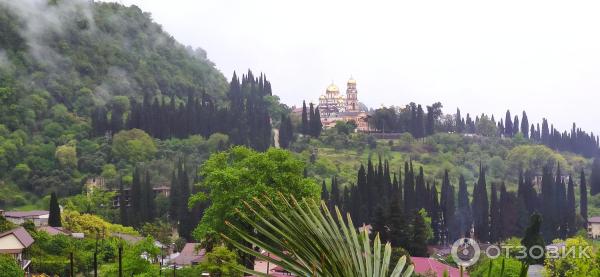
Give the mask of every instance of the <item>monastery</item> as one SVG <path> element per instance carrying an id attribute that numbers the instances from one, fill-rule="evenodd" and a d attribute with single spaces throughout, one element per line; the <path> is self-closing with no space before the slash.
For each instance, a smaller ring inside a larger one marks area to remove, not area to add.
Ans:
<path id="1" fill-rule="evenodd" d="M 337 86 L 333 83 L 328 86 L 324 95 L 320 95 L 318 107 L 320 114 L 322 124 L 324 128 L 329 128 L 334 127 L 337 121 L 342 121 L 346 122 L 353 121 L 357 124 L 357 131 L 368 131 L 367 115 L 368 115 L 367 111 L 360 107 L 357 95 L 356 80 L 352 78 L 350 78 L 347 83 L 346 96 L 342 96 Z"/>

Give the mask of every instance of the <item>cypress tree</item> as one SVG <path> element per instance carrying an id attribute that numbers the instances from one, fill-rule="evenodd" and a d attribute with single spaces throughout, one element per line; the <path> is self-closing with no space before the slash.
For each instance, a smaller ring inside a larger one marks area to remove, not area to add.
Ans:
<path id="1" fill-rule="evenodd" d="M 519 131 L 520 126 L 519 121 L 519 119 L 517 115 L 515 115 L 513 122 L 513 136 L 517 134 Z"/>
<path id="2" fill-rule="evenodd" d="M 427 208 L 428 201 L 427 200 L 429 196 L 429 195 L 426 190 L 424 176 L 423 168 L 422 165 L 419 169 L 419 174 L 416 179 L 416 185 L 415 189 L 416 199 L 417 197 L 416 209 L 419 210 L 422 208 Z"/>
<path id="3" fill-rule="evenodd" d="M 322 181 L 321 199 L 327 203 L 329 203 L 330 199 L 328 191 L 326 185 L 325 180 Z M 330 207 L 332 206 L 330 205 L 329 205 Z"/>
<path id="4" fill-rule="evenodd" d="M 315 109 L 314 116 L 314 121 L 311 117 L 311 123 L 313 135 L 315 137 L 319 137 L 322 131 L 322 126 L 320 114 L 318 107 Z"/>
<path id="5" fill-rule="evenodd" d="M 550 166 L 545 166 L 543 170 L 541 189 L 542 205 L 541 209 L 543 221 L 542 226 L 542 233 L 547 240 L 551 240 L 556 237 L 556 232 L 555 219 L 557 215 L 555 211 L 555 205 L 556 201 L 554 185 L 554 181 L 552 177 L 551 170 Z"/>
<path id="6" fill-rule="evenodd" d="M 179 206 L 182 201 L 180 194 L 180 189 L 179 182 L 177 174 L 177 171 L 180 165 L 178 161 L 172 173 L 171 182 L 171 189 L 169 197 L 170 201 L 169 202 L 169 220 L 175 224 L 178 220 L 178 216 Z"/>
<path id="7" fill-rule="evenodd" d="M 486 242 L 490 241 L 489 211 L 489 203 L 487 193 L 485 175 L 485 171 L 480 164 L 480 172 L 478 182 L 474 189 L 473 196 L 473 201 L 472 208 L 474 221 L 475 233 L 476 238 L 481 241 Z"/>
<path id="8" fill-rule="evenodd" d="M 405 207 L 404 209 L 407 213 L 408 214 L 412 212 L 415 207 L 414 179 L 412 168 L 412 163 L 411 161 L 411 166 L 409 169 L 409 163 L 405 161 L 405 168 L 404 191 L 404 203 Z"/>
<path id="9" fill-rule="evenodd" d="M 500 235 L 500 241 L 514 236 L 520 236 L 527 225 L 527 223 L 521 223 L 524 225 L 522 227 L 519 222 L 521 220 L 527 222 L 529 217 L 526 213 L 526 209 L 524 205 L 518 203 L 518 199 L 514 192 L 507 192 L 506 187 L 503 182 L 500 189 L 499 210 L 501 230 Z M 525 213 L 521 213 L 520 210 L 525 211 Z"/>
<path id="10" fill-rule="evenodd" d="M 585 173 L 583 169 L 582 168 L 580 175 L 580 214 L 583 219 L 584 226 L 582 227 L 587 228 L 588 209 L 587 192 L 587 186 L 586 182 Z"/>
<path id="11" fill-rule="evenodd" d="M 576 213 L 575 196 L 573 179 L 571 175 L 569 175 L 568 187 L 567 192 L 567 207 L 566 211 L 567 217 L 566 215 L 567 221 L 567 236 L 571 236 L 575 234 L 577 229 L 575 222 L 576 222 Z"/>
<path id="12" fill-rule="evenodd" d="M 513 127 L 511 115 L 509 110 L 507 110 L 505 119 L 504 124 L 504 128 L 505 130 L 504 135 L 510 137 L 512 137 Z"/>
<path id="13" fill-rule="evenodd" d="M 120 223 L 124 226 L 129 226 L 129 224 L 127 212 L 127 205 L 125 196 L 125 192 L 121 176 L 119 176 L 119 205 L 120 219 Z"/>
<path id="14" fill-rule="evenodd" d="M 599 193 L 600 193 L 600 157 L 596 157 L 593 162 L 592 165 L 592 169 L 590 181 L 590 192 L 592 196 L 594 196 Z"/>
<path id="15" fill-rule="evenodd" d="M 555 183 L 555 190 L 556 188 L 555 195 L 556 198 L 555 203 L 555 208 L 557 219 L 556 223 L 557 223 L 556 227 L 558 231 L 557 235 L 561 238 L 565 240 L 567 233 L 566 231 L 567 227 L 567 211 L 566 190 L 564 182 L 562 179 L 562 174 L 560 169 L 560 165 L 558 165 L 557 168 Z"/>
<path id="16" fill-rule="evenodd" d="M 454 197 L 454 188 L 450 182 L 449 178 L 449 174 L 448 170 L 445 170 L 442 186 L 441 199 L 440 203 L 443 219 L 443 227 L 445 234 L 446 238 L 450 243 L 457 239 L 460 235 L 457 229 L 456 219 L 455 221 L 456 207 Z"/>
<path id="17" fill-rule="evenodd" d="M 446 218 L 443 218 L 443 208 L 440 207 L 440 202 L 438 199 L 438 194 L 437 189 L 435 183 L 434 183 L 430 190 L 431 196 L 431 207 L 429 212 L 431 219 L 431 224 L 433 231 L 434 236 L 433 241 L 434 244 L 444 243 L 445 238 L 447 238 L 449 233 L 448 226 L 445 222 Z"/>
<path id="18" fill-rule="evenodd" d="M 491 190 L 490 219 L 490 242 L 499 242 L 502 237 L 502 216 L 500 213 L 500 207 L 497 192 L 496 186 L 493 182 L 491 186 Z"/>
<path id="19" fill-rule="evenodd" d="M 50 199 L 49 212 L 48 225 L 52 227 L 62 227 L 61 215 L 60 206 L 59 207 L 57 196 L 55 192 L 52 192 L 51 195 Z"/>
<path id="20" fill-rule="evenodd" d="M 372 225 L 372 231 L 371 233 L 374 238 L 377 234 L 379 234 L 381 241 L 385 242 L 389 241 L 388 239 L 387 232 L 388 234 L 387 227 L 387 216 L 385 210 L 381 204 L 377 205 L 374 211 L 374 219 Z"/>
<path id="21" fill-rule="evenodd" d="M 470 232 L 473 220 L 472 217 L 471 208 L 469 202 L 469 197 L 466 182 L 463 175 L 460 175 L 459 181 L 458 204 L 458 218 L 459 232 L 459 236 L 470 237 L 470 234 L 467 234 Z"/>
<path id="22" fill-rule="evenodd" d="M 527 257 L 525 258 L 525 262 L 530 265 L 537 264 L 543 264 L 545 256 L 544 254 L 538 256 L 539 252 L 533 252 L 533 256 L 537 256 L 540 258 L 535 259 L 529 254 L 531 248 L 535 246 L 538 249 L 545 252 L 546 245 L 544 239 L 540 234 L 541 226 L 543 221 L 541 216 L 535 212 L 530 219 L 530 223 L 525 232 L 523 239 L 522 238 L 521 243 L 526 249 Z"/>
<path id="23" fill-rule="evenodd" d="M 310 103 L 309 104 L 309 111 L 308 130 L 308 134 L 314 137 L 316 137 L 315 128 L 315 124 L 316 118 L 314 106 L 312 102 Z"/>
<path id="24" fill-rule="evenodd" d="M 408 244 L 410 240 L 410 231 L 408 222 L 402 207 L 402 204 L 398 201 L 392 201 L 390 206 L 389 217 L 389 240 L 394 247 L 399 247 L 408 248 Z M 397 199 L 401 198 L 400 195 L 396 195 L 393 199 Z"/>
<path id="25" fill-rule="evenodd" d="M 428 257 L 427 248 L 427 229 L 425 221 L 422 215 L 416 210 L 413 217 L 414 218 L 412 226 L 413 226 L 412 235 L 410 243 L 409 251 L 411 256 L 418 257 Z"/>
<path id="26" fill-rule="evenodd" d="M 303 101 L 302 115 L 301 120 L 301 133 L 305 135 L 308 135 L 309 133 L 309 121 L 308 117 L 307 108 L 305 101 Z"/>
<path id="27" fill-rule="evenodd" d="M 460 108 L 459 110 L 457 107 L 456 117 L 455 115 L 456 132 L 459 133 L 463 133 L 464 131 L 464 122 L 461 116 Z"/>
<path id="28" fill-rule="evenodd" d="M 337 177 L 333 176 L 331 182 L 331 191 L 330 195 L 331 209 L 334 210 L 335 210 L 335 206 L 339 206 L 340 204 L 340 192 L 337 180 Z"/>
<path id="29" fill-rule="evenodd" d="M 187 173 L 187 168 L 183 162 L 179 169 L 178 179 L 179 183 L 179 190 L 181 202 L 178 206 L 178 216 L 179 220 L 178 231 L 179 235 L 187 239 L 191 239 L 191 232 L 193 227 L 188 219 L 190 218 L 190 212 L 187 204 L 190 196 L 190 190 L 189 177 Z"/>
<path id="30" fill-rule="evenodd" d="M 421 105 L 418 105 L 417 108 L 416 116 L 415 129 L 414 134 L 415 138 L 422 138 L 425 136 L 425 132 L 424 111 Z"/>
<path id="31" fill-rule="evenodd" d="M 137 166 L 133 172 L 133 177 L 132 181 L 130 198 L 131 204 L 131 218 L 130 222 L 132 226 L 139 226 L 141 222 L 142 214 L 142 190 L 140 178 L 140 170 Z"/>
<path id="32" fill-rule="evenodd" d="M 287 149 L 291 143 L 293 139 L 293 127 L 289 116 L 282 114 L 281 117 L 281 122 L 279 132 L 279 146 L 282 148 Z"/>
<path id="33" fill-rule="evenodd" d="M 154 193 L 152 185 L 150 179 L 149 172 L 150 171 L 146 170 L 143 182 L 142 193 L 142 214 L 141 218 L 142 222 L 149 222 L 153 221 L 156 215 L 154 199 Z"/>
<path id="34" fill-rule="evenodd" d="M 529 138 L 529 124 L 526 112 L 524 110 L 523 112 L 521 122 L 521 132 L 525 138 Z"/>

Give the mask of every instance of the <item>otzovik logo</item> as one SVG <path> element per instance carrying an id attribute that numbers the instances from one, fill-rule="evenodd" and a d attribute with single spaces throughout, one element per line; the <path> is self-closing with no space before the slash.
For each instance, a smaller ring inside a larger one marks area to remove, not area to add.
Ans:
<path id="1" fill-rule="evenodd" d="M 474 264 L 479 260 L 480 254 L 480 248 L 478 243 L 474 240 L 470 238 L 461 238 L 454 242 L 451 249 L 451 255 L 453 259 L 456 264 L 462 267 L 468 267 Z"/>

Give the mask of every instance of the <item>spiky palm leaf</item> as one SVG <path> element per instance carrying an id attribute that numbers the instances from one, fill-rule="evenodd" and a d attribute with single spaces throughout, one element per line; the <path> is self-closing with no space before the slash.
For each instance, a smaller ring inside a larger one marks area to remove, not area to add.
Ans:
<path id="1" fill-rule="evenodd" d="M 406 257 L 399 258 L 393 270 L 390 266 L 391 248 L 389 242 L 383 246 L 378 236 L 371 242 L 366 230 L 360 233 L 355 229 L 349 214 L 346 222 L 336 206 L 337 221 L 331 214 L 324 202 L 319 206 L 313 199 L 304 199 L 299 202 L 292 197 L 288 198 L 282 195 L 280 200 L 284 203 L 284 209 L 279 208 L 269 199 L 254 199 L 253 204 L 245 203 L 247 211 L 237 211 L 244 222 L 253 228 L 256 233 L 251 233 L 226 221 L 235 234 L 250 244 L 269 252 L 279 259 L 256 252 L 251 248 L 222 234 L 224 239 L 243 252 L 257 258 L 280 266 L 289 272 L 298 276 L 354 276 L 369 277 L 410 276 L 413 271 L 413 265 L 406 265 Z M 247 273 L 262 276 L 268 275 L 241 267 L 239 269 Z"/>

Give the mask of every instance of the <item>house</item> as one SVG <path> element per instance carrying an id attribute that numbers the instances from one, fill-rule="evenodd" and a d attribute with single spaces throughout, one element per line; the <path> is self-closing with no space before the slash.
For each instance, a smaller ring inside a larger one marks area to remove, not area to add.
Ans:
<path id="1" fill-rule="evenodd" d="M 291 276 L 295 276 L 288 272 L 280 266 L 274 264 L 264 260 L 257 259 L 256 261 L 255 259 L 254 270 L 262 273 L 266 273 L 270 276 L 282 277 L 283 276 L 287 277 Z M 279 261 L 282 259 L 278 257 L 265 251 L 264 250 L 261 254 L 269 257 L 275 260 Z"/>
<path id="2" fill-rule="evenodd" d="M 590 238 L 595 239 L 600 239 L 600 216 L 595 216 L 597 217 L 592 217 L 588 219 L 588 234 Z"/>
<path id="3" fill-rule="evenodd" d="M 18 262 L 27 273 L 31 262 L 32 261 L 25 259 L 24 251 L 33 244 L 34 240 L 26 230 L 24 227 L 19 227 L 0 234 L 0 254 L 5 254 L 12 255 Z"/>
<path id="4" fill-rule="evenodd" d="M 61 227 L 43 226 L 39 226 L 41 227 L 37 227 L 36 229 L 38 232 L 41 231 L 45 232 L 52 236 L 57 235 L 63 235 L 70 236 L 70 232 L 69 232 L 65 230 Z"/>
<path id="5" fill-rule="evenodd" d="M 444 276 L 444 272 L 447 272 L 449 277 L 462 277 L 460 276 L 468 277 L 468 272 L 463 272 L 462 276 L 459 269 L 458 269 L 440 262 L 434 259 L 425 257 L 411 257 L 411 260 L 414 266 L 414 273 L 427 276 Z"/>
<path id="6" fill-rule="evenodd" d="M 144 237 L 121 233 L 112 233 L 111 235 L 112 237 L 116 237 L 122 239 L 128 243 L 131 244 L 135 244 L 143 240 L 145 238 Z M 154 246 L 155 246 L 162 249 L 167 247 L 165 245 L 156 240 L 154 242 Z"/>
<path id="7" fill-rule="evenodd" d="M 5 211 L 4 216 L 7 220 L 17 225 L 21 225 L 30 219 L 36 226 L 44 226 L 48 224 L 49 211 L 38 210 L 36 211 Z"/>
<path id="8" fill-rule="evenodd" d="M 171 260 L 171 263 L 179 267 L 194 265 L 199 264 L 203 260 L 206 253 L 206 249 L 200 249 L 200 243 L 186 243 L 179 255 Z"/>
<path id="9" fill-rule="evenodd" d="M 161 185 L 153 187 L 152 189 L 155 197 L 161 196 L 165 197 L 169 197 L 171 188 L 170 189 L 170 184 L 161 184 Z M 130 201 L 131 193 L 131 188 L 124 188 L 123 191 L 123 199 L 125 203 L 125 205 L 129 207 L 131 205 Z M 116 193 L 113 199 L 113 207 L 116 208 L 120 207 L 120 190 L 112 190 L 116 192 Z"/>

